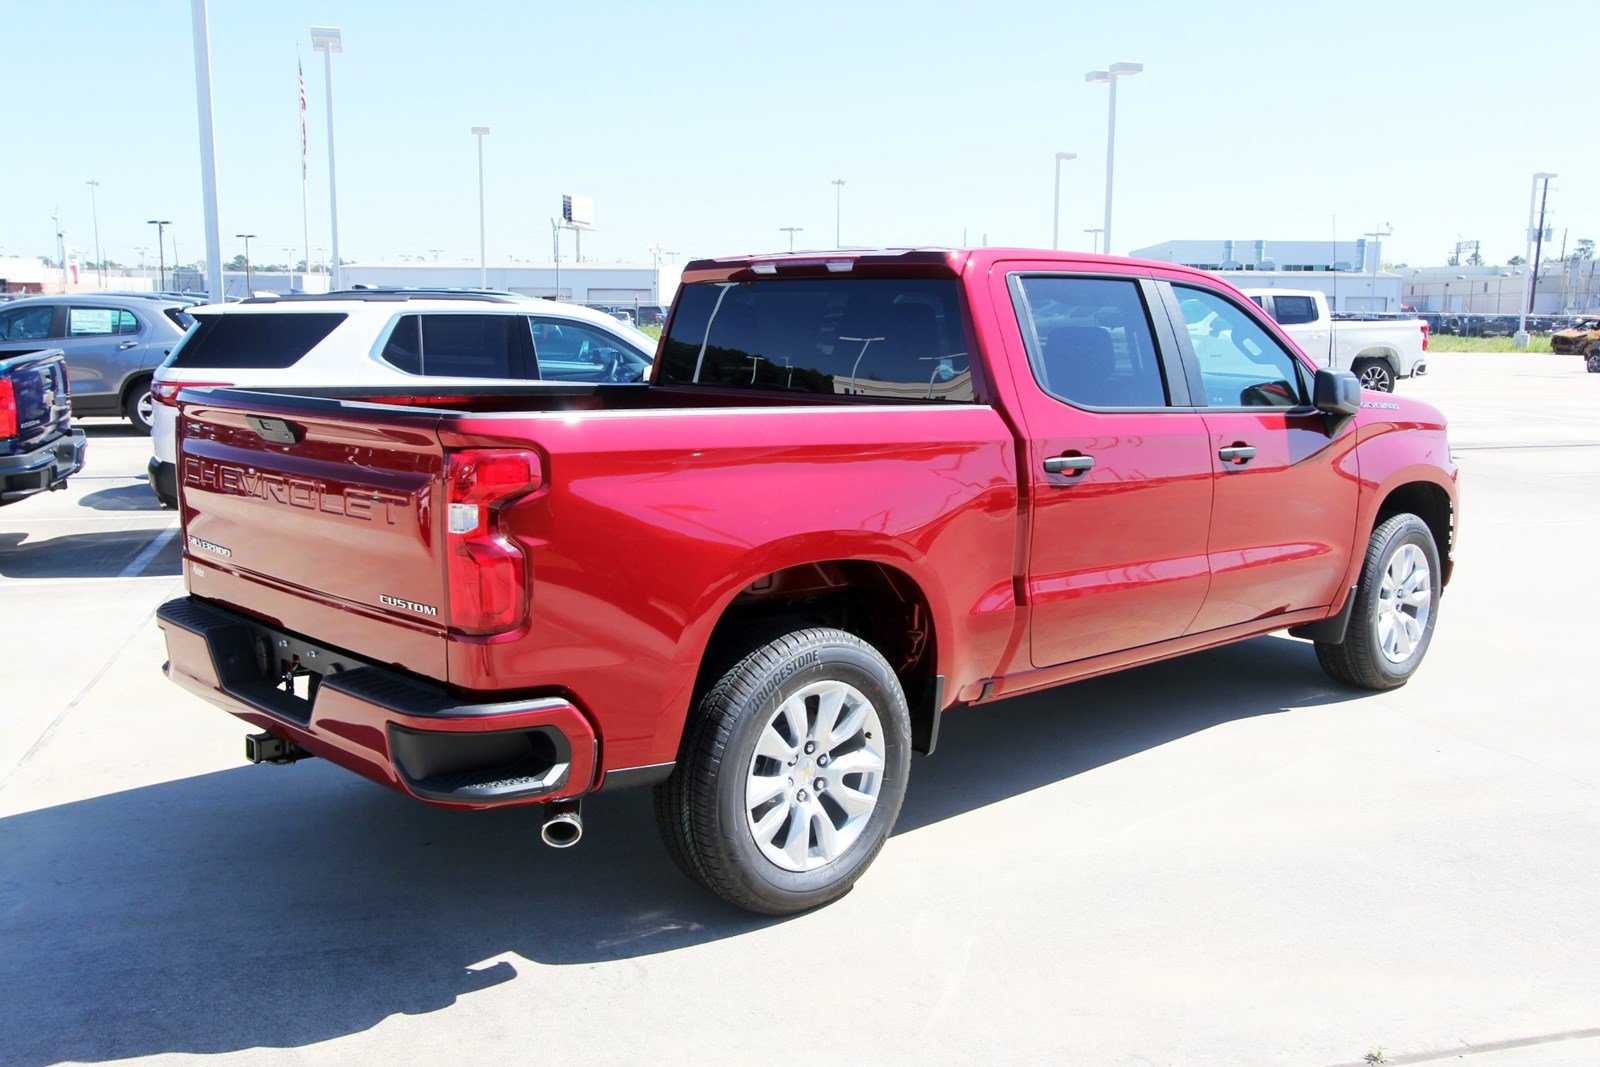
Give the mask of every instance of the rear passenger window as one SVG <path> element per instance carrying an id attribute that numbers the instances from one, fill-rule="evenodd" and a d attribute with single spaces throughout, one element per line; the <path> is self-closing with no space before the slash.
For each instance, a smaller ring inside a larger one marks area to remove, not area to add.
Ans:
<path id="1" fill-rule="evenodd" d="M 1028 344 L 1033 373 L 1041 388 L 1058 399 L 1088 407 L 1162 407 L 1168 405 L 1168 394 L 1150 320 L 1137 281 L 1049 276 L 1021 277 L 1018 313 Z"/>
<path id="2" fill-rule="evenodd" d="M 116 313 L 115 332 L 122 335 L 137 334 L 140 328 L 138 320 L 130 311 L 119 309 Z"/>
<path id="3" fill-rule="evenodd" d="M 257 313 L 238 312 L 199 316 L 196 328 L 185 337 L 169 361 L 169 366 L 216 369 L 283 369 L 292 366 L 331 333 L 347 317 L 342 313 Z"/>
<path id="4" fill-rule="evenodd" d="M 410 373 L 438 377 L 495 378 L 523 378 L 519 326 L 524 326 L 526 320 L 514 315 L 470 314 L 426 314 L 403 316 L 398 320 L 382 353 L 382 358 L 396 368 Z"/>
<path id="5" fill-rule="evenodd" d="M 1285 325 L 1305 324 L 1316 321 L 1317 317 L 1315 303 L 1311 297 L 1303 296 L 1290 296 L 1276 295 L 1274 299 L 1274 317 L 1278 323 Z"/>

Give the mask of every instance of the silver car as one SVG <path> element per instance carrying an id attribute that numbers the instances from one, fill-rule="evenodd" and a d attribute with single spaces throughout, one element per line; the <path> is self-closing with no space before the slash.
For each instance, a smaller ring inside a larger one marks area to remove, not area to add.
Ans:
<path id="1" fill-rule="evenodd" d="M 194 321 L 183 310 L 194 302 L 169 294 L 97 293 L 28 297 L 0 305 L 0 353 L 48 346 L 65 351 L 73 416 L 120 415 L 147 434 L 153 422 L 153 402 L 149 391 L 153 373 Z"/>

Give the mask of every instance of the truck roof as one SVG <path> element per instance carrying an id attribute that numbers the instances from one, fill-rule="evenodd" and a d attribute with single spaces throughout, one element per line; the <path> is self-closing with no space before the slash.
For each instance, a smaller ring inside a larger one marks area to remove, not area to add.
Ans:
<path id="1" fill-rule="evenodd" d="M 934 276 L 958 277 L 967 270 L 984 270 L 995 263 L 1018 259 L 1053 261 L 1076 270 L 1115 267 L 1119 273 L 1137 273 L 1145 270 L 1204 278 L 1214 283 L 1217 279 L 1203 271 L 1173 263 L 1071 251 L 1013 247 L 960 248 L 937 246 L 920 247 L 823 250 L 749 254 L 693 260 L 684 267 L 683 283 L 728 280 L 741 276 L 752 278 L 779 273 L 818 276 L 829 273 L 894 274 L 913 273 Z"/>

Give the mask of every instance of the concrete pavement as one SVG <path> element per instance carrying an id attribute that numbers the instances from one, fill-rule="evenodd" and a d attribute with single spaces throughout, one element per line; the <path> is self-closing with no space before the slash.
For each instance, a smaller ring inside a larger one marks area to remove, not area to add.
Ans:
<path id="1" fill-rule="evenodd" d="M 898 832 L 853 894 L 814 914 L 774 921 L 732 912 L 681 878 L 658 845 L 644 792 L 599 796 L 587 805 L 585 843 L 565 853 L 540 847 L 534 814 L 434 812 L 316 760 L 288 768 L 243 766 L 241 725 L 165 682 L 153 607 L 180 591 L 172 518 L 137 489 L 148 444 L 108 423 L 91 433 L 88 470 L 67 492 L 0 509 L 0 678 L 0 1062 L 22 1064 L 221 1054 L 242 1063 L 448 1060 L 905 1062 L 946 1059 L 1130 1063 L 1353 1064 L 1381 1044 L 1393 1062 L 1596 1063 L 1600 1054 L 1600 721 L 1592 694 L 1600 580 L 1600 379 L 1566 357 L 1432 354 L 1430 377 L 1400 386 L 1450 414 L 1465 496 L 1459 563 L 1426 666 L 1406 689 L 1379 697 L 1340 688 L 1318 670 L 1308 644 L 1276 636 L 947 717 L 938 755 L 917 760 Z"/>

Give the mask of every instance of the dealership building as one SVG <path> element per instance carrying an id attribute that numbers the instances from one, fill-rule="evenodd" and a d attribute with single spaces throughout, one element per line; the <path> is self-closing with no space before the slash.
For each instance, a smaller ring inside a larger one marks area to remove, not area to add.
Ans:
<path id="1" fill-rule="evenodd" d="M 1131 251 L 1133 257 L 1183 264 L 1216 273 L 1241 289 L 1274 288 L 1309 290 L 1324 292 L 1334 312 L 1398 311 L 1402 308 L 1404 280 L 1401 274 L 1381 269 L 1381 242 L 1361 238 L 1354 241 L 1271 241 L 1260 239 L 1174 240 Z"/>

